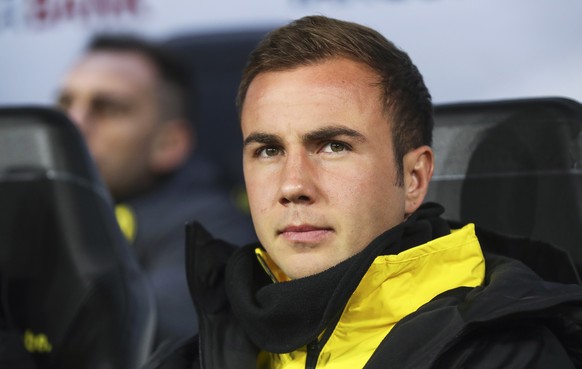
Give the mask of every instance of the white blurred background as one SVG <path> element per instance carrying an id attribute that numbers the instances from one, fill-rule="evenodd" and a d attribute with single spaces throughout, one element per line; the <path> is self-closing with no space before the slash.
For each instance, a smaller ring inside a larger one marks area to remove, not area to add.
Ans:
<path id="1" fill-rule="evenodd" d="M 129 31 L 141 33 L 153 39 L 166 39 L 182 34 L 278 25 L 307 14 L 320 14 L 362 23 L 376 29 L 409 53 L 422 72 L 436 102 L 445 102 L 541 96 L 562 96 L 582 101 L 582 0 L 61 0 L 0 0 L 0 105 L 36 103 L 49 104 L 53 102 L 59 81 L 93 33 L 103 31 Z"/>

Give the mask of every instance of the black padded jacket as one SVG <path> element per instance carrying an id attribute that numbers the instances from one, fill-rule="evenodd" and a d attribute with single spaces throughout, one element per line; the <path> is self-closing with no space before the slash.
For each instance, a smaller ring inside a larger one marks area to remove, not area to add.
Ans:
<path id="1" fill-rule="evenodd" d="M 515 369 L 582 368 L 582 288 L 577 275 L 566 254 L 546 244 L 523 239 L 505 237 L 477 228 L 477 233 L 486 261 L 486 276 L 484 285 L 476 288 L 458 288 L 441 294 L 399 322 L 386 337 L 366 364 L 365 369 L 387 368 L 414 369 L 436 368 L 443 369 L 467 368 L 476 369 L 509 368 Z M 224 289 L 225 266 L 233 248 L 228 244 L 213 238 L 196 224 L 188 226 L 187 260 L 190 286 L 200 319 L 200 333 L 189 340 L 161 350 L 150 359 L 147 369 L 243 369 L 255 368 L 259 349 L 250 340 L 232 313 Z"/>

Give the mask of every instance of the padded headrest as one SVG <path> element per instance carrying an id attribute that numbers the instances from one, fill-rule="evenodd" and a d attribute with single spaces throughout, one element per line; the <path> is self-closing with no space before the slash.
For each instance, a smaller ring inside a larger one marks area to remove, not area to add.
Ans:
<path id="1" fill-rule="evenodd" d="M 450 219 L 476 223 L 487 228 L 517 236 L 524 236 L 554 244 L 569 251 L 580 269 L 582 261 L 582 196 L 582 104 L 566 98 L 533 98 L 528 99 L 437 105 L 435 109 L 434 149 L 435 153 L 435 174 L 429 188 L 426 201 L 438 201 L 446 207 L 445 216 Z"/>
<path id="2" fill-rule="evenodd" d="M 49 176 L 64 176 L 69 179 L 93 185 L 100 180 L 95 168 L 91 158 L 79 133 L 64 114 L 52 108 L 36 107 L 12 107 L 0 109 L 0 176 L 5 179 L 13 175 L 28 173 Z M 102 195 L 109 197 L 103 185 L 95 188 Z"/>
<path id="3" fill-rule="evenodd" d="M 20 238 L 20 248 L 0 247 L 0 267 L 4 272 L 27 273 L 38 254 L 27 248 L 42 241 L 38 237 L 47 225 L 44 221 L 37 222 L 38 229 L 31 229 L 32 223 L 37 219 L 41 219 L 41 214 L 48 214 L 46 198 L 54 195 L 47 195 L 45 191 L 52 191 L 48 183 L 62 182 L 76 187 L 80 186 L 99 197 L 103 202 L 110 203 L 111 199 L 97 172 L 82 138 L 76 128 L 64 114 L 54 109 L 36 106 L 0 108 L 0 183 L 3 189 L 0 195 L 3 210 L 0 214 L 0 239 L 5 245 L 8 239 Z M 29 224 L 21 223 L 21 219 L 29 218 Z M 59 209 L 54 205 L 53 210 Z"/>

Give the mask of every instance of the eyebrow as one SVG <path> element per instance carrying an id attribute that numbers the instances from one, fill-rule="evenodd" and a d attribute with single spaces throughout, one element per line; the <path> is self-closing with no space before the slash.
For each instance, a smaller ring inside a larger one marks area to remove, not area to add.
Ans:
<path id="1" fill-rule="evenodd" d="M 270 145 L 280 144 L 281 140 L 279 136 L 272 134 L 265 133 L 261 132 L 255 132 L 246 137 L 243 142 L 243 148 L 253 143 L 257 143 L 261 144 Z"/>
<path id="2" fill-rule="evenodd" d="M 345 136 L 354 138 L 361 142 L 367 141 L 364 135 L 357 131 L 343 126 L 331 125 L 330 126 L 326 126 L 305 134 L 301 137 L 303 142 L 313 142 L 329 140 L 342 136 Z M 245 147 L 252 143 L 256 143 L 268 145 L 279 145 L 282 141 L 280 136 L 261 132 L 253 132 L 244 140 L 243 145 Z"/>
<path id="3" fill-rule="evenodd" d="M 331 126 L 322 127 L 314 131 L 306 133 L 301 139 L 305 142 L 312 142 L 330 140 L 341 136 L 345 136 L 357 139 L 358 141 L 363 142 L 367 140 L 364 135 L 357 131 L 343 126 L 333 125 L 329 125 Z"/>

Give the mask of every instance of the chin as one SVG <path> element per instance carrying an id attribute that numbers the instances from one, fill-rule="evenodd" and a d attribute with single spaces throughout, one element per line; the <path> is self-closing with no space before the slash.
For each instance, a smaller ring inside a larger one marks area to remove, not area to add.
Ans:
<path id="1" fill-rule="evenodd" d="M 292 279 L 298 279 L 307 277 L 315 275 L 324 271 L 332 267 L 330 266 L 323 267 L 319 266 L 307 266 L 303 264 L 299 267 L 294 269 L 289 273 L 285 273 Z"/>
<path id="2" fill-rule="evenodd" d="M 281 260 L 286 262 L 279 264 L 285 275 L 292 279 L 300 279 L 318 274 L 332 267 L 341 261 L 333 259 L 328 254 L 324 253 L 306 252 L 308 253 L 301 253 L 288 255 Z"/>

